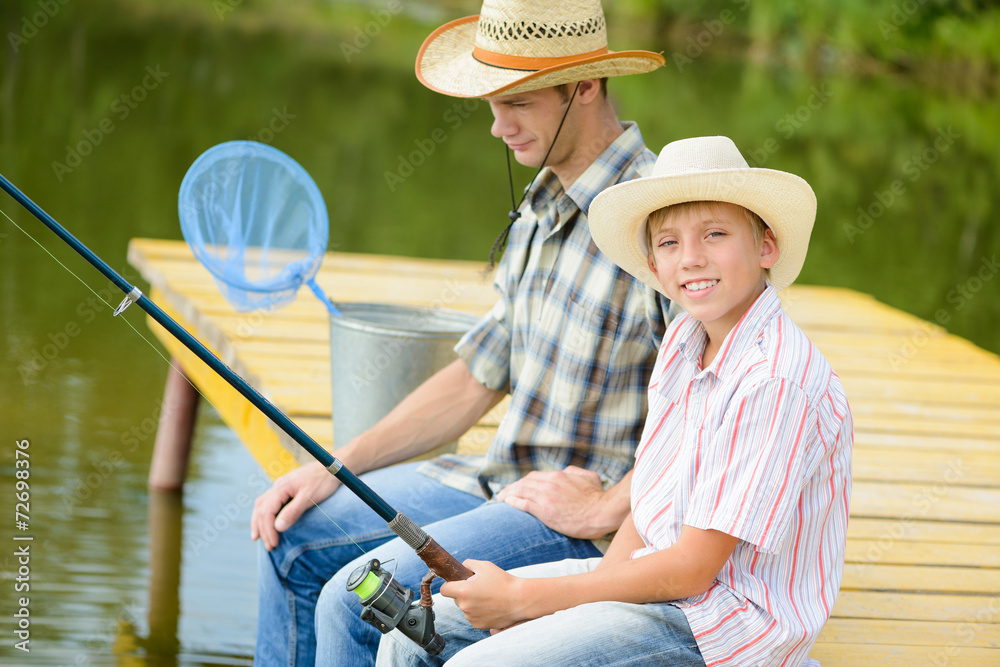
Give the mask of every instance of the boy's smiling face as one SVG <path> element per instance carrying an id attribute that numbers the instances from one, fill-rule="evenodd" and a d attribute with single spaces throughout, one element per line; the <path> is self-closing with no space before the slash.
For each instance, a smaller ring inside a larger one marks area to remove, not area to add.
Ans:
<path id="1" fill-rule="evenodd" d="M 662 216 L 651 216 L 652 220 L 649 266 L 668 296 L 693 317 L 703 322 L 712 344 L 718 346 L 765 288 L 765 270 L 773 267 L 779 256 L 777 241 L 769 228 L 758 242 L 743 209 L 737 205 L 719 202 L 699 202 L 672 209 Z"/>

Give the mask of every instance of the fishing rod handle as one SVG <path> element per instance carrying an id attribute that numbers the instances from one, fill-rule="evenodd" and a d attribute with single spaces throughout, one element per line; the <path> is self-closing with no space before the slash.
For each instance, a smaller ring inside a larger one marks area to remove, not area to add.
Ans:
<path id="1" fill-rule="evenodd" d="M 398 513 L 394 519 L 388 523 L 389 528 L 402 538 L 428 566 L 430 570 L 447 581 L 456 581 L 469 579 L 474 573 L 463 565 L 416 524 L 404 514 Z"/>
<path id="2" fill-rule="evenodd" d="M 452 555 L 442 547 L 432 538 L 428 536 L 427 541 L 424 546 L 416 551 L 417 555 L 424 561 L 432 572 L 441 577 L 446 581 L 459 581 L 469 579 L 474 573 L 463 565 Z"/>

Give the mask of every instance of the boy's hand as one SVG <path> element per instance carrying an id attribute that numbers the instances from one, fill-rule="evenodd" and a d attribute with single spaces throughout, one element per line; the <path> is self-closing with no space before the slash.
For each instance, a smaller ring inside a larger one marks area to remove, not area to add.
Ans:
<path id="1" fill-rule="evenodd" d="M 513 576 L 490 562 L 467 559 L 463 564 L 476 573 L 467 580 L 443 583 L 440 594 L 454 599 L 456 604 L 465 615 L 470 624 L 479 629 L 503 629 L 529 619 L 522 597 L 523 579 Z"/>
<path id="2" fill-rule="evenodd" d="M 522 511 L 530 513 L 550 528 L 567 536 L 584 539 L 597 539 L 616 529 L 622 519 L 618 517 L 608 525 L 602 525 L 598 516 L 605 493 L 600 477 L 596 472 L 573 466 L 569 466 L 561 471 L 534 471 L 517 481 L 505 487 L 497 494 L 496 499 Z"/>

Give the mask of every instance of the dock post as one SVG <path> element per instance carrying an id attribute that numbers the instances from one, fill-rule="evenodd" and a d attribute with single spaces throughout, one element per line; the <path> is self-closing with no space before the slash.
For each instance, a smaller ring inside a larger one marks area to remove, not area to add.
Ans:
<path id="1" fill-rule="evenodd" d="M 181 489 L 185 481 L 199 396 L 198 392 L 180 368 L 180 362 L 175 358 L 171 360 L 166 381 L 162 406 L 153 452 L 148 481 L 148 488 L 162 490 L 174 490 Z"/>

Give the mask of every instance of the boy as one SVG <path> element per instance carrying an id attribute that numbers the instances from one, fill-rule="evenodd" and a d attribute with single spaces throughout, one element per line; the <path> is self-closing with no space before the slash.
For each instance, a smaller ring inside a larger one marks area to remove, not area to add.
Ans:
<path id="1" fill-rule="evenodd" d="M 484 561 L 465 562 L 477 574 L 467 581 L 444 584 L 436 611 L 449 664 L 551 664 L 801 665 L 831 611 L 842 576 L 851 474 L 852 419 L 840 380 L 820 353 L 781 309 L 776 292 L 793 282 L 802 266 L 815 213 L 815 196 L 805 180 L 784 172 L 749 168 L 731 140 L 720 136 L 677 141 L 663 148 L 651 176 L 615 186 L 598 196 L 590 207 L 590 229 L 599 248 L 617 265 L 669 297 L 687 312 L 667 329 L 649 385 L 649 414 L 637 454 L 631 489 L 631 511 L 602 560 L 572 561 L 522 568 L 513 576 Z M 387 634 L 380 645 L 379 664 L 437 662 L 409 641 Z M 506 630 L 492 636 L 476 628 Z"/>

